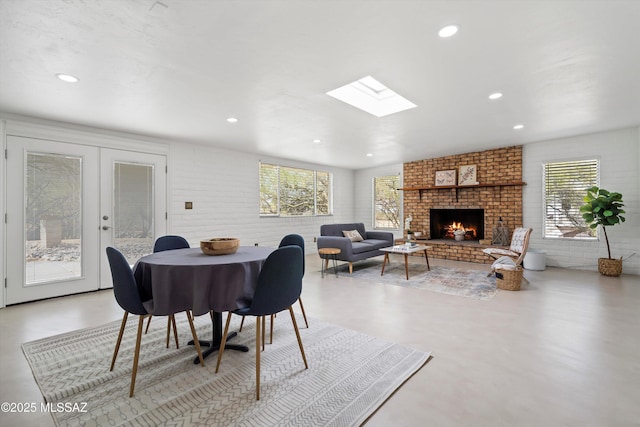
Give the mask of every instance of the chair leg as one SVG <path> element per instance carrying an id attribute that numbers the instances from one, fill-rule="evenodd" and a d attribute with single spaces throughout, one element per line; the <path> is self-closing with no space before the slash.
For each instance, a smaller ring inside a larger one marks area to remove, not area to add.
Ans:
<path id="1" fill-rule="evenodd" d="M 289 310 L 296 335 L 301 353 L 305 365 L 305 369 L 308 369 L 308 365 L 303 346 L 296 321 L 292 306 L 291 307 L 290 305 Z"/>
<path id="2" fill-rule="evenodd" d="M 171 324 L 171 316 L 170 314 L 167 318 L 167 325 L 166 344 L 166 348 L 169 348 L 169 344 L 171 331 L 172 322 Z"/>
<path id="3" fill-rule="evenodd" d="M 262 351 L 266 350 L 265 349 L 265 332 L 266 326 L 265 328 L 266 320 L 266 316 L 261 316 L 262 328 Z"/>
<path id="4" fill-rule="evenodd" d="M 146 328 L 144 332 L 146 334 L 147 334 L 151 321 L 151 320 L 153 316 L 151 315 L 150 315 L 147 322 Z"/>
<path id="5" fill-rule="evenodd" d="M 221 362 L 222 355 L 226 344 L 226 341 L 232 313 L 230 312 L 229 311 L 227 318 L 223 334 L 218 352 L 217 364 L 216 365 L 215 373 L 218 373 L 220 364 Z"/>
<path id="6" fill-rule="evenodd" d="M 300 305 L 305 323 L 307 330 L 309 327 L 309 325 L 307 319 L 306 314 L 301 297 L 299 297 L 298 301 Z"/>
<path id="7" fill-rule="evenodd" d="M 245 316 L 242 316 L 241 322 L 238 332 L 241 332 L 242 330 L 245 318 Z"/>
<path id="8" fill-rule="evenodd" d="M 200 365 L 204 367 L 204 360 L 202 355 L 201 348 L 199 342 L 193 322 L 193 320 L 189 310 L 188 310 L 184 313 L 186 313 L 193 339 L 194 345 L 195 345 L 198 356 L 199 357 Z M 174 328 L 175 326 L 175 317 L 174 319 Z"/>
<path id="9" fill-rule="evenodd" d="M 260 400 L 260 357 L 261 359 L 260 352 L 261 354 L 260 347 L 260 343 L 261 335 L 260 326 L 263 321 L 264 323 L 264 316 L 257 317 L 256 326 L 256 400 Z"/>
<path id="10" fill-rule="evenodd" d="M 273 340 L 273 335 L 274 323 L 276 315 L 274 314 L 273 313 L 270 317 L 270 344 L 272 344 Z"/>
<path id="11" fill-rule="evenodd" d="M 175 315 L 171 314 L 173 315 L 170 316 L 172 325 L 173 326 L 174 338 L 176 344 L 176 348 L 179 349 L 178 335 L 177 330 L 175 318 Z M 189 317 L 189 312 L 187 309 L 187 314 Z"/>
<path id="12" fill-rule="evenodd" d="M 128 312 L 125 311 L 119 332 L 111 364 L 110 369 L 111 372 L 113 370 L 121 342 L 123 334 L 126 324 L 128 316 Z"/>
<path id="13" fill-rule="evenodd" d="M 351 275 L 353 271 L 353 263 L 351 262 L 349 262 L 349 274 Z"/>
<path id="14" fill-rule="evenodd" d="M 144 320 L 145 315 L 140 315 L 139 318 L 137 333 L 136 343 L 134 356 L 132 372 L 132 376 L 130 388 L 130 392 L 129 397 L 133 397 L 138 365 L 139 359 L 140 348 L 142 332 L 143 332 Z"/>

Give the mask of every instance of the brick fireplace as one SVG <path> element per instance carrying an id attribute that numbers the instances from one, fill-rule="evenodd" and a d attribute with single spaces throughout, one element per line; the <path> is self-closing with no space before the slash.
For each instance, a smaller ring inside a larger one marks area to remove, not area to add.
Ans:
<path id="1" fill-rule="evenodd" d="M 409 216 L 413 218 L 411 225 L 412 231 L 422 231 L 432 249 L 428 255 L 438 258 L 484 263 L 490 263 L 490 259 L 481 250 L 488 245 L 481 245 L 479 239 L 491 240 L 493 228 L 501 217 L 504 224 L 512 230 L 522 225 L 522 184 L 522 145 L 502 148 L 405 163 L 403 169 L 403 205 L 405 218 Z M 461 210 L 466 213 L 472 211 L 483 212 L 483 219 L 474 239 L 468 238 L 460 241 L 440 236 L 443 224 L 433 224 L 432 209 L 443 211 Z M 464 165 L 476 165 L 476 185 L 461 186 L 451 185 L 439 187 L 435 185 L 435 171 L 457 170 Z"/>

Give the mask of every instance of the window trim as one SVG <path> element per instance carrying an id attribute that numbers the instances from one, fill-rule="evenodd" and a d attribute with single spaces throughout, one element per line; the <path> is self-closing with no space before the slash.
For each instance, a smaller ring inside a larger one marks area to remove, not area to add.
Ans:
<path id="1" fill-rule="evenodd" d="M 287 166 L 274 163 L 259 161 L 259 169 L 258 173 L 259 183 L 259 217 L 264 218 L 272 217 L 293 218 L 316 217 L 325 217 L 333 215 L 333 173 L 327 170 L 320 170 L 294 166 Z M 308 215 L 290 215 L 282 214 L 281 209 L 281 173 L 283 168 L 293 170 L 312 172 L 313 188 L 313 213 Z M 267 165 L 276 168 L 276 200 L 276 213 L 262 213 L 262 193 L 261 189 L 262 185 L 262 165 Z M 328 209 L 328 213 L 318 213 L 318 173 L 326 174 L 328 179 L 328 195 L 327 199 Z"/>
<path id="2" fill-rule="evenodd" d="M 379 178 L 385 178 L 394 177 L 398 179 L 398 189 L 401 185 L 402 177 L 400 173 L 395 174 L 388 174 L 376 176 L 372 176 L 372 224 L 374 230 L 395 231 L 401 231 L 400 220 L 402 213 L 402 199 L 401 192 L 397 190 L 398 200 L 398 227 L 378 227 L 376 220 L 376 207 L 377 203 L 376 194 L 376 180 Z"/>
<path id="3" fill-rule="evenodd" d="M 551 235 L 547 233 L 548 225 L 550 221 L 548 218 L 547 203 L 547 196 L 548 190 L 547 175 L 548 165 L 555 164 L 568 163 L 593 162 L 595 167 L 595 183 L 585 185 L 585 195 L 586 189 L 594 185 L 600 186 L 601 170 L 601 158 L 598 156 L 585 156 L 566 159 L 560 159 L 543 161 L 541 170 L 542 180 L 541 202 L 542 226 L 541 234 L 543 239 L 558 240 L 585 241 L 598 241 L 600 236 L 599 232 L 599 228 L 595 230 L 595 236 L 566 236 L 562 235 L 558 236 Z"/>

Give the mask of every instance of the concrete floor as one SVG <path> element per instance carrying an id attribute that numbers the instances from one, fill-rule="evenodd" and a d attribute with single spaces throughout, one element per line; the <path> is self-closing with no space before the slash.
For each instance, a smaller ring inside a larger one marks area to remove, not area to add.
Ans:
<path id="1" fill-rule="evenodd" d="M 367 422 L 367 426 L 639 426 L 640 420 L 640 277 L 632 275 L 610 278 L 591 272 L 549 268 L 544 271 L 525 271 L 531 283 L 518 292 L 501 291 L 489 302 L 357 280 L 346 275 L 321 277 L 319 257 L 309 255 L 302 292 L 307 315 L 433 353 L 431 361 L 403 385 Z M 42 397 L 20 348 L 23 342 L 121 319 L 122 312 L 109 290 L 18 305 L 0 309 L 0 402 L 40 402 Z M 22 414 L 0 413 L 0 426 L 54 426 L 48 413 Z M 486 270 L 489 266 L 432 259 L 432 264 Z M 392 262 L 401 262 L 401 257 L 392 258 Z M 155 327 L 164 327 L 165 322 L 158 322 Z"/>

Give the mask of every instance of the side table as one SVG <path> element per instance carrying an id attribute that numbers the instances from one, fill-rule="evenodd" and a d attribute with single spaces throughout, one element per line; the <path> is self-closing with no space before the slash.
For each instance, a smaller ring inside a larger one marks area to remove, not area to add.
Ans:
<path id="1" fill-rule="evenodd" d="M 338 248 L 319 248 L 318 252 L 320 256 L 324 261 L 322 264 L 321 274 L 323 279 L 324 277 L 325 271 L 328 271 L 328 265 L 329 259 L 333 259 L 333 266 L 336 277 L 338 277 L 337 262 L 337 255 L 342 251 Z"/>

